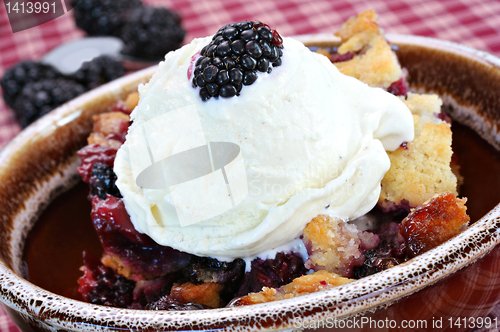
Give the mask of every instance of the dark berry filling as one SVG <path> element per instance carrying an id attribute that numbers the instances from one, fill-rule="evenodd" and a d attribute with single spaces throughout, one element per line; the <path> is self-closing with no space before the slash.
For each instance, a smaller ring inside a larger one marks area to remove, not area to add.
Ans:
<path id="1" fill-rule="evenodd" d="M 444 109 L 441 109 L 440 113 L 436 114 L 436 117 L 447 123 L 451 124 L 452 122 L 452 120 L 450 116 L 446 113 Z"/>
<path id="2" fill-rule="evenodd" d="M 350 52 L 349 52 L 342 54 L 336 53 L 332 54 L 330 58 L 331 62 L 334 63 L 348 61 L 352 59 L 353 59 L 355 54 Z"/>
<path id="3" fill-rule="evenodd" d="M 131 306 L 133 302 L 133 294 L 135 282 L 128 279 L 116 273 L 110 268 L 103 265 L 98 258 L 92 256 L 86 252 L 83 253 L 84 261 L 84 265 L 82 268 L 84 275 L 78 280 L 79 286 L 79 291 L 82 295 L 84 300 L 90 303 L 125 308 Z"/>
<path id="4" fill-rule="evenodd" d="M 84 300 L 90 303 L 123 308 L 141 309 L 145 309 L 148 304 L 152 304 L 161 299 L 162 296 L 169 293 L 174 281 L 178 280 L 179 275 L 171 274 L 158 278 L 150 280 L 143 280 L 136 282 L 132 280 L 128 279 L 114 271 L 113 269 L 102 264 L 97 257 L 93 256 L 87 252 L 83 252 L 84 264 L 82 268 L 84 275 L 78 279 L 79 290 Z"/>
<path id="5" fill-rule="evenodd" d="M 399 221 L 406 217 L 411 210 L 415 206 L 411 206 L 408 200 L 402 199 L 398 204 L 391 202 L 386 202 L 382 205 L 379 204 L 377 207 L 383 213 L 391 216 L 395 219 Z M 402 144 L 401 147 L 407 150 L 407 145 Z"/>
<path id="6" fill-rule="evenodd" d="M 239 95 L 243 85 L 251 85 L 258 79 L 258 72 L 271 73 L 273 67 L 280 66 L 282 62 L 281 57 L 283 53 L 283 41 L 278 32 L 262 22 L 254 21 L 249 21 L 225 25 L 216 33 L 211 42 L 200 51 L 200 56 L 197 60 L 192 74 L 187 77 L 192 80 L 193 87 L 200 87 L 199 96 L 204 102 L 212 97 L 222 97 L 227 98 Z"/>
<path id="7" fill-rule="evenodd" d="M 380 243 L 377 248 L 368 250 L 364 253 L 366 259 L 362 265 L 354 267 L 353 274 L 353 278 L 358 279 L 371 275 L 397 265 L 405 261 L 407 256 L 405 241 L 400 232 L 399 223 L 391 222 L 383 225 L 379 228 L 370 232 L 379 235 Z"/>
<path id="8" fill-rule="evenodd" d="M 134 227 L 126 210 L 122 199 L 107 195 L 106 200 L 101 200 L 98 196 L 94 196 L 92 203 L 92 211 L 91 215 L 93 223 L 102 245 L 106 254 L 111 254 L 117 257 L 125 268 L 129 269 L 132 275 L 152 277 L 150 276 L 162 276 L 179 270 L 187 266 L 192 256 L 174 249 L 157 244 L 146 235 L 138 232 Z"/>
<path id="9" fill-rule="evenodd" d="M 251 263 L 251 270 L 245 274 L 242 284 L 236 296 L 243 296 L 252 292 L 260 292 L 263 287 L 269 287 L 276 288 L 289 283 L 294 279 L 307 273 L 302 257 L 297 253 L 293 252 L 289 253 L 279 252 L 274 259 L 263 260 L 259 258 L 254 259 Z"/>
<path id="10" fill-rule="evenodd" d="M 388 92 L 394 95 L 399 96 L 404 96 L 406 99 L 408 91 L 408 87 L 404 78 L 404 76 L 397 81 L 392 83 L 387 89 Z"/>
<path id="11" fill-rule="evenodd" d="M 92 195 L 96 195 L 103 200 L 106 199 L 106 195 L 108 194 L 112 196 L 120 198 L 122 197 L 118 189 L 115 184 L 117 178 L 111 166 L 98 162 L 93 165 L 90 179 L 89 180 L 89 184 Z"/>
<path id="12" fill-rule="evenodd" d="M 241 259 L 237 259 L 231 262 L 224 262 L 213 258 L 192 256 L 191 264 L 183 270 L 184 276 L 189 280 L 195 282 L 209 282 L 224 283 L 228 282 L 233 283 L 237 282 L 245 274 L 245 262 Z"/>
<path id="13" fill-rule="evenodd" d="M 78 151 L 78 155 L 79 155 L 81 159 L 81 163 L 77 170 L 77 171 L 82 178 L 85 183 L 89 183 L 89 181 L 92 176 L 92 171 L 95 163 L 99 163 L 107 165 L 112 167 L 113 166 L 117 150 L 109 147 L 102 146 L 95 144 L 91 144 L 93 145 L 88 145 Z"/>

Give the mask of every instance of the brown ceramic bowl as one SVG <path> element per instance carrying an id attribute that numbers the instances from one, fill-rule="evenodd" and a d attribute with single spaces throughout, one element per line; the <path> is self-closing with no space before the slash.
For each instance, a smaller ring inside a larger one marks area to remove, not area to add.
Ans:
<path id="1" fill-rule="evenodd" d="M 399 48 L 398 55 L 402 65 L 408 69 L 410 86 L 413 90 L 438 93 L 444 100 L 450 115 L 456 120 L 453 125 L 455 150 L 465 179 L 461 195 L 469 197 L 468 208 L 474 224 L 456 238 L 399 266 L 345 285 L 301 297 L 259 305 L 187 312 L 166 312 L 120 309 L 89 304 L 53 293 L 29 282 L 21 277 L 32 271 L 26 271 L 23 255 L 24 244 L 28 233 L 52 199 L 77 182 L 76 167 L 78 163 L 77 150 L 83 146 L 92 126 L 92 115 L 110 109 L 113 104 L 135 89 L 138 83 L 148 80 L 154 68 L 128 76 L 80 97 L 54 111 L 26 129 L 0 153 L 0 299 L 11 317 L 23 331 L 84 331 L 129 330 L 159 331 L 172 330 L 290 330 L 307 326 L 324 328 L 347 327 L 349 331 L 388 327 L 392 330 L 467 331 L 473 324 L 450 325 L 449 318 L 485 317 L 500 301 L 500 206 L 495 207 L 500 200 L 500 147 L 500 58 L 464 46 L 427 38 L 407 36 L 387 36 Z M 333 46 L 338 41 L 328 35 L 299 36 L 308 46 Z M 58 200 L 49 209 L 60 211 L 72 210 Z M 55 248 L 60 239 L 54 236 Z M 50 278 L 51 270 L 44 273 Z M 84 195 L 80 201 L 86 205 Z"/>

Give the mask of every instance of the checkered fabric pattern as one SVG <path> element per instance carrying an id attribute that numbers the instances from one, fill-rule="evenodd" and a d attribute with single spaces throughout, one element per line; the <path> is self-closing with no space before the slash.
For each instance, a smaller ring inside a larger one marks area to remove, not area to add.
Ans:
<path id="1" fill-rule="evenodd" d="M 500 55 L 500 1 L 484 0 L 355 0 L 348 1 L 328 0 L 271 0 L 265 1 L 251 0 L 142 0 L 149 5 L 166 6 L 176 10 L 183 16 L 183 25 L 187 31 L 186 41 L 214 33 L 218 28 L 230 22 L 252 19 L 258 19 L 278 28 L 281 34 L 285 36 L 304 34 L 334 32 L 341 23 L 351 16 L 370 8 L 374 9 L 380 16 L 379 21 L 387 32 L 398 34 L 412 34 L 433 37 L 457 42 L 498 55 Z M 75 27 L 71 12 L 40 26 L 12 34 L 3 2 L 0 6 L 0 78 L 6 69 L 20 61 L 28 59 L 36 60 L 52 49 L 63 43 L 82 37 L 84 33 Z M 4 145 L 21 130 L 12 113 L 0 99 L 0 148 Z"/>
<path id="2" fill-rule="evenodd" d="M 179 12 L 183 18 L 183 26 L 188 32 L 185 41 L 189 42 L 192 38 L 205 36 L 213 33 L 220 27 L 228 23 L 243 20 L 261 20 L 275 27 L 285 36 L 316 33 L 332 33 L 349 17 L 370 8 L 375 10 L 379 15 L 379 22 L 386 32 L 397 34 L 410 34 L 426 36 L 457 42 L 500 56 L 500 1 L 486 0 L 343 0 L 269 0 L 265 1 L 255 0 L 143 0 L 147 5 L 166 6 Z M 64 43 L 85 36 L 75 26 L 71 12 L 40 26 L 12 34 L 3 0 L 0 6 L 0 78 L 6 69 L 20 61 L 28 59 L 36 60 L 52 49 Z M 2 147 L 21 130 L 12 113 L 0 99 L 0 147 Z M 0 307 L 0 332 L 13 332 L 18 330 Z M 500 316 L 500 309 L 493 312 Z"/>

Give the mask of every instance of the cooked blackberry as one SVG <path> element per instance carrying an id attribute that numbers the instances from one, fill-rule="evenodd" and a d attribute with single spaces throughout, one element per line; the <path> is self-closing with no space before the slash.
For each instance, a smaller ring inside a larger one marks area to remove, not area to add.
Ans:
<path id="1" fill-rule="evenodd" d="M 97 257 L 93 256 L 87 252 L 83 252 L 84 264 L 82 268 L 84 275 L 78 280 L 79 286 L 78 290 L 82 295 L 85 301 L 90 303 L 123 308 L 126 308 L 133 305 L 133 293 L 136 283 L 116 273 L 110 268 L 103 265 Z"/>
<path id="2" fill-rule="evenodd" d="M 267 25 L 257 21 L 249 21 L 225 25 L 213 37 L 211 42 L 200 51 L 200 57 L 197 59 L 193 73 L 192 82 L 193 87 L 200 87 L 199 93 L 202 100 L 206 101 L 212 97 L 222 97 L 227 98 L 239 95 L 243 85 L 251 85 L 258 79 L 258 72 L 271 73 L 273 67 L 280 66 L 282 62 L 281 57 L 283 53 L 282 39 L 278 32 Z"/>
<path id="3" fill-rule="evenodd" d="M 39 81 L 26 84 L 18 95 L 14 104 L 14 111 L 18 120 L 22 127 L 25 127 L 35 120 L 49 112 L 55 108 L 85 92 L 86 90 L 83 86 L 71 80 L 63 78 L 45 79 Z"/>
<path id="4" fill-rule="evenodd" d="M 231 262 L 224 262 L 213 258 L 193 256 L 192 263 L 187 267 L 183 271 L 184 276 L 188 279 L 194 282 L 209 282 L 224 283 L 228 282 L 233 283 L 241 279 L 245 272 L 245 262 L 241 259 L 237 259 Z"/>
<path id="5" fill-rule="evenodd" d="M 151 60 L 162 60 L 166 53 L 179 48 L 185 36 L 185 30 L 180 26 L 181 20 L 180 15 L 165 8 L 146 7 L 142 7 L 133 11 L 126 23 L 121 34 L 121 39 L 125 42 L 125 46 L 122 52 L 125 54 Z"/>
<path id="6" fill-rule="evenodd" d="M 82 178 L 85 183 L 89 183 L 92 173 L 93 167 L 95 163 L 99 163 L 108 165 L 111 167 L 114 163 L 115 158 L 117 150 L 110 147 L 98 145 L 99 144 L 92 144 L 86 146 L 78 151 L 77 152 L 81 160 L 81 164 L 77 169 L 77 171 Z"/>
<path id="7" fill-rule="evenodd" d="M 9 107 L 14 108 L 15 100 L 23 88 L 26 84 L 39 81 L 43 79 L 52 79 L 62 77 L 62 74 L 52 67 L 38 62 L 30 61 L 24 61 L 17 64 L 6 71 L 0 83 L 3 90 L 3 96 L 6 103 Z"/>
<path id="8" fill-rule="evenodd" d="M 98 195 L 102 200 L 106 199 L 106 194 L 108 194 L 120 198 L 122 197 L 118 189 L 115 184 L 117 178 L 114 172 L 112 167 L 103 163 L 98 162 L 93 165 L 92 172 L 89 182 L 90 187 L 92 195 Z"/>
<path id="9" fill-rule="evenodd" d="M 211 308 L 202 304 L 194 303 L 183 303 L 178 300 L 172 299 L 167 296 L 164 296 L 157 301 L 152 303 L 147 304 L 146 309 L 149 310 L 164 310 L 168 311 L 175 310 L 192 310 L 211 309 Z"/>
<path id="10" fill-rule="evenodd" d="M 125 268 L 121 270 L 122 275 L 130 276 L 134 275 L 143 279 L 150 279 L 167 275 L 167 274 L 179 271 L 188 266 L 191 260 L 191 255 L 187 253 L 181 252 L 170 247 L 162 246 L 156 243 L 147 235 L 139 232 L 135 229 L 125 208 L 125 205 L 122 199 L 107 195 L 106 200 L 102 200 L 97 196 L 93 196 L 91 218 L 105 254 L 114 256 L 114 262 L 119 261 L 121 266 Z"/>
<path id="11" fill-rule="evenodd" d="M 188 280 L 195 283 L 217 283 L 223 285 L 220 294 L 221 300 L 225 303 L 229 302 L 235 295 L 235 294 L 239 289 L 245 273 L 245 261 L 242 259 L 237 259 L 231 262 L 220 261 L 214 258 L 193 256 L 189 265 L 182 270 L 183 276 Z"/>
<path id="12" fill-rule="evenodd" d="M 74 75 L 75 80 L 86 87 L 89 90 L 93 89 L 103 84 L 118 78 L 124 75 L 125 71 L 123 66 L 120 62 L 109 56 L 104 55 L 95 58 L 90 61 L 84 62 L 78 71 Z"/>
<path id="13" fill-rule="evenodd" d="M 379 228 L 370 232 L 378 235 L 380 239 L 380 244 L 376 249 L 367 250 L 364 254 L 366 258 L 363 265 L 354 267 L 353 272 L 353 279 L 359 279 L 371 275 L 402 263 L 407 260 L 407 248 L 405 244 L 405 241 L 400 231 L 399 224 L 395 222 L 390 222 L 383 225 Z"/>
<path id="14" fill-rule="evenodd" d="M 408 87 L 404 78 L 401 78 L 397 81 L 392 83 L 387 89 L 388 92 L 397 96 L 404 96 L 406 99 L 408 91 Z"/>
<path id="15" fill-rule="evenodd" d="M 303 275 L 307 272 L 302 257 L 297 253 L 293 252 L 289 253 L 279 252 L 274 259 L 263 260 L 259 258 L 254 259 L 251 263 L 251 270 L 245 274 L 245 275 L 240 288 L 235 296 L 243 296 L 253 292 L 260 292 L 263 287 L 277 288 L 293 281 L 294 279 Z"/>
<path id="16" fill-rule="evenodd" d="M 104 36 L 119 36 L 122 28 L 126 21 L 128 12 L 131 10 L 142 6 L 141 0 L 122 0 L 118 1 L 114 0 L 73 0 L 72 5 L 74 8 L 73 12 L 76 23 L 77 26 L 85 31 L 88 35 L 93 36 L 103 35 Z"/>

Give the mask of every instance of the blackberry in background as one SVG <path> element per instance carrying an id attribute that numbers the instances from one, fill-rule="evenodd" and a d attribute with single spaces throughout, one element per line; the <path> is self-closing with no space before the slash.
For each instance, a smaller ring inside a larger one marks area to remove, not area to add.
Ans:
<path id="1" fill-rule="evenodd" d="M 0 83 L 3 90 L 3 97 L 6 103 L 9 107 L 13 108 L 17 97 L 23 88 L 27 83 L 31 83 L 39 81 L 43 79 L 53 79 L 62 77 L 62 74 L 54 68 L 48 65 L 32 61 L 24 61 L 17 64 L 6 71 Z"/>
<path id="2" fill-rule="evenodd" d="M 77 26 L 85 31 L 90 36 L 119 36 L 122 28 L 126 21 L 128 12 L 134 9 L 142 6 L 141 0 L 73 0 L 72 4 L 75 21 Z"/>
<path id="3" fill-rule="evenodd" d="M 126 74 L 123 65 L 118 61 L 108 56 L 101 56 L 83 64 L 76 73 L 70 76 L 64 75 L 52 66 L 32 61 L 21 62 L 7 70 L 0 82 L 3 92 L 3 96 L 6 103 L 14 112 L 18 121 L 23 128 L 27 126 L 32 122 L 55 108 L 87 91 L 120 77 Z"/>
<path id="4" fill-rule="evenodd" d="M 229 24 L 219 29 L 212 39 L 212 41 L 201 50 L 193 71 L 192 86 L 200 88 L 199 95 L 202 100 L 206 101 L 212 97 L 222 97 L 227 98 L 239 95 L 243 85 L 251 85 L 257 80 L 259 72 L 264 73 L 272 73 L 272 67 L 277 67 L 282 64 L 283 40 L 276 30 L 259 21 L 247 21 Z"/>
<path id="5" fill-rule="evenodd" d="M 185 30 L 180 26 L 181 16 L 165 8 L 159 8 L 143 6 L 141 0 L 71 0 L 74 7 L 74 16 L 77 26 L 87 32 L 88 36 L 113 36 L 121 38 L 125 44 L 123 54 L 153 61 L 161 60 L 165 54 L 180 47 L 185 35 Z"/>
<path id="6" fill-rule="evenodd" d="M 181 19 L 180 15 L 165 8 L 145 7 L 141 7 L 133 11 L 123 28 L 120 38 L 124 41 L 125 46 L 122 52 L 127 55 L 152 60 L 162 60 L 166 53 L 179 48 L 185 36 L 185 31 L 181 26 Z"/>
<path id="7" fill-rule="evenodd" d="M 90 61 L 84 62 L 81 67 L 73 76 L 77 82 L 85 86 L 89 90 L 93 89 L 105 83 L 109 82 L 122 76 L 125 74 L 125 70 L 121 62 L 109 56 L 104 55 L 95 58 Z"/>
<path id="8" fill-rule="evenodd" d="M 23 128 L 27 126 L 32 122 L 59 106 L 72 99 L 78 96 L 86 91 L 85 87 L 74 81 L 64 78 L 58 78 L 52 79 L 43 79 L 37 82 L 26 83 L 17 97 L 13 108 L 16 116 L 20 124 Z"/>
<path id="9" fill-rule="evenodd" d="M 96 162 L 93 166 L 91 176 L 89 180 L 89 183 L 92 195 L 96 195 L 105 201 L 107 193 L 115 197 L 120 198 L 122 197 L 118 189 L 115 184 L 117 178 L 114 172 L 112 167 L 104 163 Z"/>

